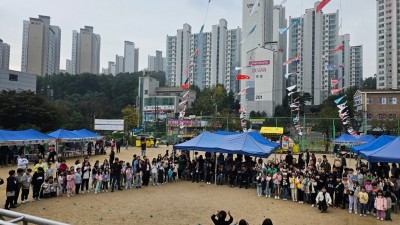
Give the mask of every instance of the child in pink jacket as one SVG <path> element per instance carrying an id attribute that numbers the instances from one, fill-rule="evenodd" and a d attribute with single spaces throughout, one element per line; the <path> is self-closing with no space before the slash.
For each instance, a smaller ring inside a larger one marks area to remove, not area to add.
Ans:
<path id="1" fill-rule="evenodd" d="M 377 196 L 375 200 L 374 207 L 375 207 L 377 211 L 376 216 L 377 214 L 377 219 L 383 220 L 385 216 L 385 212 L 387 209 L 387 203 L 386 198 L 384 198 L 382 189 L 377 192 Z"/>

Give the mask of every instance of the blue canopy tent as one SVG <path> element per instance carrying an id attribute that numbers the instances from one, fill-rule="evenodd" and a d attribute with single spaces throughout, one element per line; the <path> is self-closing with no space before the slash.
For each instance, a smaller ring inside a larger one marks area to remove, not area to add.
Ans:
<path id="1" fill-rule="evenodd" d="M 27 129 L 29 130 L 14 131 L 0 130 L 0 144 L 8 145 L 13 144 L 36 144 L 49 142 L 56 139 L 52 137 L 42 133 L 33 129 Z"/>
<path id="2" fill-rule="evenodd" d="M 96 140 L 103 138 L 104 137 L 98 134 L 93 132 L 86 129 L 82 129 L 80 130 L 76 130 L 72 131 L 72 132 L 85 139 Z"/>
<path id="3" fill-rule="evenodd" d="M 78 141 L 83 139 L 83 137 L 82 136 L 75 133 L 74 132 L 62 129 L 59 129 L 59 130 L 49 133 L 48 135 L 53 137 L 57 139 L 57 141 Z"/>
<path id="4" fill-rule="evenodd" d="M 346 143 L 344 144 L 358 143 L 359 141 L 359 140 L 351 135 L 347 134 L 344 134 L 339 137 L 333 140 L 332 141 L 332 142 L 337 143 Z"/>
<path id="5" fill-rule="evenodd" d="M 211 132 L 204 132 L 190 140 L 180 144 L 174 145 L 174 150 L 194 150 L 210 152 L 215 152 L 231 154 L 239 154 L 266 158 L 274 152 L 280 145 L 273 143 L 266 140 L 262 142 L 257 141 L 252 135 L 253 132 L 233 134 L 226 135 L 210 133 Z"/>
<path id="6" fill-rule="evenodd" d="M 356 146 L 351 147 L 350 149 L 353 153 L 358 154 L 359 154 L 360 151 L 372 151 L 382 147 L 388 144 L 397 138 L 394 136 L 387 135 L 383 135 L 378 138 L 374 140 L 364 144 Z"/>
<path id="7" fill-rule="evenodd" d="M 212 133 L 206 131 L 192 139 L 183 143 L 172 146 L 174 150 L 194 150 L 210 152 L 215 152 L 231 154 L 239 154 L 266 158 L 274 152 L 280 145 L 271 142 L 267 142 L 267 140 L 260 142 L 258 141 L 252 136 L 254 132 L 239 133 L 235 134 L 226 133 L 222 134 L 218 134 Z M 217 166 L 215 166 L 215 176 L 216 174 Z M 216 183 L 216 175 L 215 177 L 215 185 Z M 215 163 L 217 164 L 217 159 Z"/>
<path id="8" fill-rule="evenodd" d="M 400 137 L 398 137 L 388 144 L 381 147 L 375 150 L 371 151 L 360 151 L 360 155 L 364 158 L 370 162 L 374 162 L 393 163 L 400 163 Z"/>
<path id="9" fill-rule="evenodd" d="M 246 134 L 250 135 L 253 139 L 259 142 L 268 146 L 278 147 L 275 150 L 280 147 L 280 144 L 278 143 L 272 142 L 268 140 L 264 137 L 258 132 L 254 131 L 255 132 L 247 132 Z M 237 132 L 219 131 L 214 132 L 217 134 L 224 135 L 231 135 L 240 134 L 243 132 Z"/>
<path id="10" fill-rule="evenodd" d="M 369 135 L 363 135 L 359 136 L 358 140 L 361 142 L 366 143 L 376 140 L 376 138 L 371 134 L 367 134 Z"/>

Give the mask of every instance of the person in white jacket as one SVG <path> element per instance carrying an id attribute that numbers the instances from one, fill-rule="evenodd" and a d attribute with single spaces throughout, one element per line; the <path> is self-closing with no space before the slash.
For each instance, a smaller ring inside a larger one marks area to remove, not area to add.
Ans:
<path id="1" fill-rule="evenodd" d="M 320 213 L 327 210 L 328 206 L 332 204 L 332 200 L 330 195 L 326 190 L 324 186 L 319 192 L 316 198 L 316 202 L 318 206 L 319 211 Z"/>
<path id="2" fill-rule="evenodd" d="M 22 154 L 18 157 L 17 161 L 18 165 L 17 164 L 18 168 L 19 169 L 23 169 L 24 173 L 26 171 L 27 167 L 27 166 L 29 162 L 26 158 L 24 154 Z"/>

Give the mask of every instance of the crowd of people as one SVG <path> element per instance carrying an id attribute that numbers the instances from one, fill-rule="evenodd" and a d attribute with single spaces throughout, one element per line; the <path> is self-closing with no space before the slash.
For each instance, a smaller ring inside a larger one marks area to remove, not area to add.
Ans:
<path id="1" fill-rule="evenodd" d="M 28 200 L 28 196 L 32 188 L 33 201 L 63 195 L 68 197 L 91 192 L 97 193 L 134 188 L 138 189 L 150 185 L 161 185 L 178 180 L 188 180 L 192 182 L 204 182 L 211 185 L 215 178 L 217 185 L 227 185 L 242 188 L 256 187 L 257 195 L 284 201 L 290 200 L 301 204 L 308 203 L 313 207 L 317 207 L 320 213 L 326 211 L 329 207 L 346 209 L 350 212 L 360 216 L 373 215 L 380 220 L 391 220 L 390 212 L 392 204 L 399 196 L 399 167 L 394 163 L 390 165 L 385 163 L 367 165 L 361 162 L 355 169 L 347 167 L 346 157 L 336 158 L 332 166 L 325 155 L 317 160 L 314 154 L 307 151 L 296 158 L 289 152 L 284 158 L 267 161 L 242 155 L 230 155 L 205 153 L 204 157 L 196 153 L 191 157 L 189 151 L 183 151 L 178 155 L 174 152 L 161 155 L 151 160 L 145 156 L 146 151 L 142 148 L 142 155 L 133 155 L 132 160 L 126 161 L 117 159 L 112 147 L 109 160 L 97 161 L 92 165 L 89 161 L 89 157 L 84 158 L 82 163 L 79 159 L 72 165 L 67 165 L 65 160 L 59 157 L 54 166 L 50 161 L 46 163 L 41 157 L 32 168 L 28 168 L 28 161 L 22 153 L 18 158 L 18 171 L 10 170 L 7 180 L 7 192 L 6 209 L 18 207 L 18 198 L 24 205 Z"/>

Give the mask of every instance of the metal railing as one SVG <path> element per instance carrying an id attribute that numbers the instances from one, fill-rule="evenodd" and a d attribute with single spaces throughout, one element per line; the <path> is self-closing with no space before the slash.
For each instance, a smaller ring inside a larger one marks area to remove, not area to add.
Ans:
<path id="1" fill-rule="evenodd" d="M 14 225 L 19 224 L 21 221 L 23 225 L 27 225 L 29 223 L 36 224 L 57 225 L 68 225 L 68 224 L 55 221 L 43 218 L 17 212 L 3 209 L 0 209 L 0 225 Z M 4 217 L 9 218 L 11 218 L 11 220 L 4 220 Z"/>

